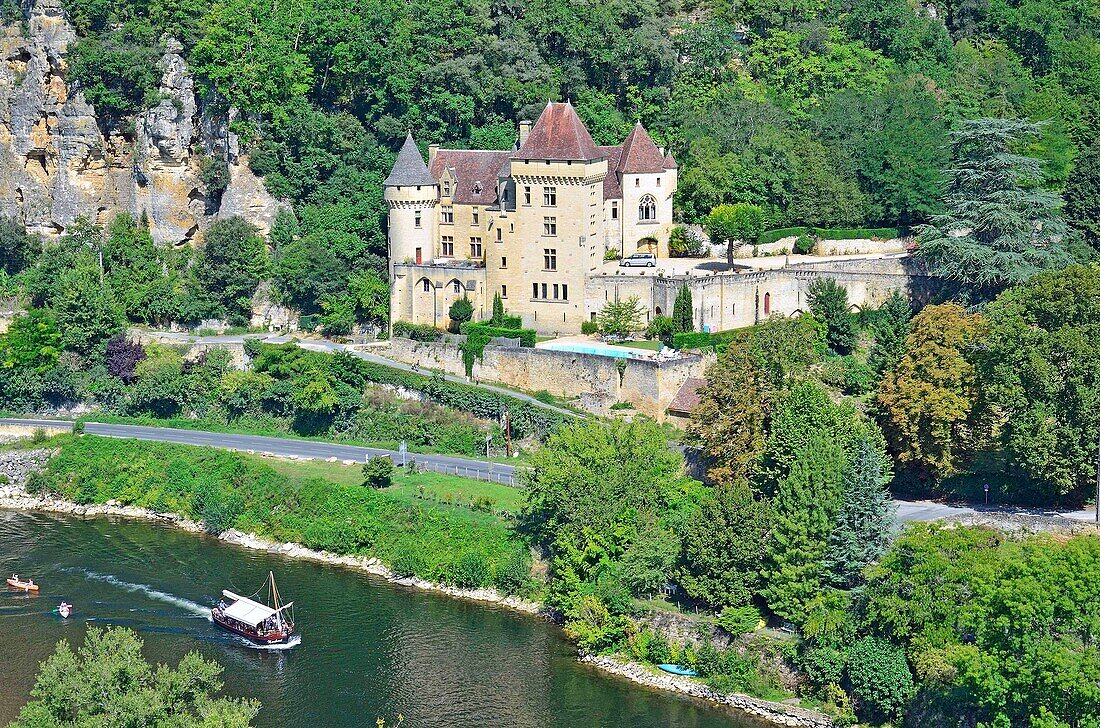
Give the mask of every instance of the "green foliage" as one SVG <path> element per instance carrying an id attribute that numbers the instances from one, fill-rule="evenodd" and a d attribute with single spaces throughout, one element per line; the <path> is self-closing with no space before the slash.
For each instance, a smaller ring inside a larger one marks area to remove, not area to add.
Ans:
<path id="1" fill-rule="evenodd" d="M 601 334 L 614 337 L 626 338 L 642 327 L 642 320 L 645 310 L 637 296 L 631 296 L 625 299 L 607 302 L 597 315 L 596 320 Z"/>
<path id="2" fill-rule="evenodd" d="M 761 571 L 762 583 L 761 593 L 772 611 L 798 625 L 805 620 L 807 606 L 815 597 L 826 577 L 823 561 L 840 504 L 845 454 L 835 440 L 826 438 L 823 434 L 815 434 L 803 449 L 799 450 L 789 472 L 780 482 L 773 502 L 774 516 Z"/>
<path id="3" fill-rule="evenodd" d="M 148 23 L 135 20 L 116 26 L 102 29 L 78 40 L 69 50 L 69 70 L 72 80 L 80 84 L 86 99 L 107 123 L 108 127 L 116 125 L 125 117 L 155 104 L 161 73 L 158 67 L 161 53 L 154 30 Z"/>
<path id="4" fill-rule="evenodd" d="M 1100 402 L 1100 268 L 1076 266 L 1054 273 L 1040 274 L 1024 285 L 1006 291 L 985 310 L 989 328 L 979 360 L 981 387 L 995 420 L 1003 423 L 998 432 L 1000 445 L 1012 469 L 1029 480 L 1031 493 L 1010 493 L 1010 497 L 1049 503 L 1065 498 L 1076 503 L 1094 494 L 1100 430 L 1100 413 L 1095 403 Z"/>
<path id="5" fill-rule="evenodd" d="M 693 332 L 695 328 L 694 323 L 693 303 L 690 290 L 685 283 L 679 290 L 674 303 L 672 315 L 673 333 L 684 333 Z"/>
<path id="6" fill-rule="evenodd" d="M 812 253 L 813 250 L 816 244 L 816 240 L 808 235 L 800 235 L 795 241 L 793 245 L 793 252 L 804 255 Z"/>
<path id="7" fill-rule="evenodd" d="M 657 315 L 652 318 L 646 329 L 645 335 L 647 339 L 656 339 L 662 342 L 666 346 L 672 346 L 674 338 L 675 324 L 673 318 L 665 315 Z"/>
<path id="8" fill-rule="evenodd" d="M 715 333 L 701 332 L 683 332 L 674 334 L 672 346 L 679 350 L 701 349 L 710 347 L 717 348 L 726 346 L 733 337 L 733 332 L 719 332 Z"/>
<path id="9" fill-rule="evenodd" d="M 768 502 L 756 498 L 745 481 L 736 481 L 730 484 L 717 486 L 701 501 L 701 506 L 688 520 L 682 536 L 680 582 L 687 594 L 716 607 L 746 607 L 760 587 L 759 567 L 761 544 L 766 541 L 770 526 L 771 508 Z M 739 632 L 720 622 L 731 633 L 740 634 L 754 628 L 759 618 L 757 614 L 750 627 Z"/>
<path id="10" fill-rule="evenodd" d="M 41 373 L 50 370 L 57 361 L 60 353 L 61 335 L 57 328 L 55 317 L 48 311 L 40 309 L 31 309 L 13 320 L 8 329 L 0 338 L 0 357 L 5 368 L 29 369 Z"/>
<path id="11" fill-rule="evenodd" d="M 489 338 L 504 338 L 519 339 L 522 347 L 534 347 L 537 341 L 537 334 L 533 329 L 510 328 L 473 322 L 469 322 L 462 325 L 460 332 L 467 335 L 482 334 Z"/>
<path id="12" fill-rule="evenodd" d="M 912 310 L 908 301 L 900 292 L 895 292 L 879 307 L 873 328 L 874 343 L 868 356 L 868 363 L 878 376 L 894 369 L 906 350 L 906 340 L 909 333 Z"/>
<path id="13" fill-rule="evenodd" d="M 890 493 L 884 486 L 881 460 L 872 441 L 865 439 L 860 441 L 843 470 L 840 503 L 835 524 L 829 536 L 828 547 L 823 563 L 834 586 L 841 588 L 851 588 L 859 584 L 864 568 L 878 560 L 887 548 L 894 530 L 894 516 Z"/>
<path id="14" fill-rule="evenodd" d="M 982 316 L 967 313 L 957 303 L 927 307 L 914 317 L 906 341 L 906 351 L 893 371 L 887 373 L 880 384 L 877 399 L 882 415 L 882 425 L 893 452 L 901 464 L 916 467 L 926 478 L 938 479 L 957 472 L 974 444 L 966 436 L 972 425 L 978 392 L 977 373 L 970 350 L 982 329 Z"/>
<path id="15" fill-rule="evenodd" d="M 207 197 L 216 202 L 220 200 L 230 181 L 230 176 L 228 164 L 223 156 L 219 154 L 201 157 L 199 165 L 199 181 L 203 185 Z"/>
<path id="16" fill-rule="evenodd" d="M 848 656 L 847 674 L 853 696 L 858 702 L 861 714 L 874 720 L 893 719 L 900 716 L 915 692 L 912 677 L 903 649 L 875 637 L 865 637 L 854 644 Z"/>
<path id="17" fill-rule="evenodd" d="M 727 256 L 732 260 L 734 250 L 741 244 L 756 244 L 765 223 L 765 212 L 759 205 L 739 203 L 730 205 L 720 205 L 714 208 L 706 218 L 705 227 L 713 245 L 727 245 Z"/>
<path id="18" fill-rule="evenodd" d="M 362 470 L 365 486 L 375 488 L 385 488 L 391 486 L 393 476 L 394 466 L 389 457 L 377 456 L 369 459 L 363 466 Z"/>
<path id="19" fill-rule="evenodd" d="M 590 335 L 598 333 L 599 327 L 598 323 L 595 321 L 583 321 L 581 325 L 581 333 L 585 335 Z"/>
<path id="20" fill-rule="evenodd" d="M 247 728 L 261 709 L 257 701 L 214 696 L 221 690 L 221 666 L 192 651 L 182 658 L 176 668 L 149 663 L 141 653 L 143 643 L 132 630 L 119 627 L 103 629 L 93 627 L 88 630 L 81 648 L 74 653 L 67 640 L 61 640 L 52 655 L 42 663 L 32 693 L 32 700 L 21 709 L 18 719 L 11 724 L 12 728 L 38 728 L 74 726 L 82 724 L 123 725 L 156 723 L 184 728 L 198 728 L 215 724 L 229 728 Z"/>
<path id="21" fill-rule="evenodd" d="M 490 323 L 493 326 L 501 326 L 505 316 L 505 310 L 503 302 L 499 292 L 494 293 Z"/>
<path id="22" fill-rule="evenodd" d="M 268 260 L 265 240 L 259 236 L 255 227 L 239 216 L 216 221 L 207 231 L 195 262 L 193 274 L 204 296 L 210 303 L 214 312 L 236 321 L 247 321 L 251 312 L 251 299 L 259 283 L 268 272 Z"/>
<path id="23" fill-rule="evenodd" d="M 1100 248 L 1100 151 L 1094 144 L 1086 147 L 1081 155 L 1075 161 L 1073 169 L 1067 180 L 1063 194 L 1065 201 L 1064 213 L 1068 222 L 1072 228 L 1080 232 L 1094 248 Z M 4 239 L 0 233 L 0 242 Z"/>
<path id="24" fill-rule="evenodd" d="M 465 294 L 463 298 L 455 300 L 449 308 L 448 315 L 451 321 L 455 323 L 456 327 L 471 320 L 473 315 L 473 304 Z"/>
<path id="25" fill-rule="evenodd" d="M 840 354 L 849 354 L 856 344 L 857 333 L 848 302 L 847 291 L 832 278 L 817 278 L 810 285 L 807 294 L 807 301 L 814 317 L 826 324 L 826 339 L 830 348 Z"/>
<path id="26" fill-rule="evenodd" d="M 343 554 L 373 556 L 421 578 L 453 584 L 475 572 L 455 570 L 455 563 L 470 563 L 476 558 L 487 564 L 491 578 L 514 584 L 523 564 L 529 563 L 526 547 L 507 523 L 491 515 L 462 507 L 431 507 L 411 503 L 386 490 L 283 475 L 249 456 L 205 448 L 84 436 L 63 442 L 60 453 L 49 462 L 46 487 L 66 498 L 98 503 L 112 500 L 205 521 L 209 531 L 238 528 L 281 542 L 296 541 L 311 548 Z"/>
<path id="27" fill-rule="evenodd" d="M 678 224 L 672 228 L 669 235 L 669 252 L 671 257 L 703 257 L 706 253 L 706 241 L 691 230 Z"/>
<path id="28" fill-rule="evenodd" d="M 762 615 L 756 607 L 749 605 L 734 607 L 724 607 L 714 622 L 732 636 L 737 637 L 757 629 L 762 620 Z"/>
<path id="29" fill-rule="evenodd" d="M 22 271 L 38 251 L 41 242 L 35 237 L 26 233 L 23 225 L 15 219 L 0 215 L 0 268 L 9 275 L 14 275 Z"/>
<path id="30" fill-rule="evenodd" d="M 1072 261 L 1064 243 L 1065 225 L 1059 210 L 1061 202 L 1057 194 L 1042 188 L 1042 171 L 1040 159 L 1014 151 L 1039 134 L 1039 126 L 1024 119 L 977 119 L 965 121 L 953 134 L 952 161 L 954 169 L 945 199 L 946 212 L 935 216 L 920 232 L 918 254 L 934 275 L 957 280 L 975 289 L 997 290 L 1007 285 L 1021 282 L 1040 271 L 1062 267 Z"/>
<path id="31" fill-rule="evenodd" d="M 402 321 L 395 321 L 392 325 L 392 335 L 396 337 L 408 338 L 417 341 L 437 341 L 441 339 L 444 332 L 433 326 L 425 324 L 414 324 Z"/>

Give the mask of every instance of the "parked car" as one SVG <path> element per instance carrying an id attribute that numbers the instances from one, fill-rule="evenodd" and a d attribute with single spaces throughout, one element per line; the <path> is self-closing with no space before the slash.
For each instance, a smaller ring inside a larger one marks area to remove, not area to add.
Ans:
<path id="1" fill-rule="evenodd" d="M 654 267 L 656 264 L 656 255 L 649 253 L 635 253 L 620 260 L 619 267 Z"/>

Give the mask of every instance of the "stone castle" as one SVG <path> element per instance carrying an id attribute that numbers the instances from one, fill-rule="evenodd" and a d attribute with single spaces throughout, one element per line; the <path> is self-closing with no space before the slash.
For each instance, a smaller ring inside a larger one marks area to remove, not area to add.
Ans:
<path id="1" fill-rule="evenodd" d="M 391 319 L 445 327 L 451 303 L 465 296 L 472 301 L 477 319 L 487 316 L 498 293 L 510 313 L 521 316 L 525 326 L 544 332 L 575 332 L 592 314 L 585 301 L 586 284 L 602 267 L 608 250 L 625 257 L 640 251 L 667 258 L 672 218 L 672 200 L 677 184 L 677 162 L 655 144 L 641 124 L 637 124 L 620 146 L 598 146 L 570 103 L 548 103 L 536 122 L 520 122 L 515 147 L 510 151 L 440 149 L 433 144 L 426 164 L 409 134 L 384 185 L 389 215 L 389 249 L 391 280 Z"/>

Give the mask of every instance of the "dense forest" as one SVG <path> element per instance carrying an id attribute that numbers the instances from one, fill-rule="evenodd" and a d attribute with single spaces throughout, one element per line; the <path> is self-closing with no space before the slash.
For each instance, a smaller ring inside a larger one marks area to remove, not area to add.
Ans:
<path id="1" fill-rule="evenodd" d="M 918 225 L 942 211 L 950 157 L 950 133 L 968 118 L 1019 118 L 1039 122 L 1039 133 L 1021 138 L 1016 151 L 1040 159 L 1039 186 L 1063 195 L 1074 229 L 1096 233 L 1096 162 L 1076 163 L 1100 127 L 1100 8 L 1087 0 L 970 0 L 922 4 L 901 0 L 646 2 L 534 0 L 479 2 L 408 0 L 311 0 L 274 4 L 252 0 L 67 1 L 65 6 L 80 38 L 69 50 L 70 74 L 107 125 L 124 131 L 127 117 L 158 100 L 157 60 L 170 36 L 180 41 L 207 110 L 232 117 L 254 169 L 276 196 L 292 201 L 294 214 L 283 214 L 272 234 L 273 275 L 284 298 L 306 310 L 347 311 L 357 306 L 354 270 L 382 269 L 386 249 L 381 184 L 399 140 L 411 129 L 419 142 L 491 148 L 511 146 L 516 118 L 533 118 L 547 99 L 571 99 L 599 143 L 620 143 L 634 121 L 641 120 L 658 141 L 673 150 L 683 169 L 675 208 L 684 222 L 701 222 L 717 205 L 742 203 L 762 207 L 766 226 Z"/>

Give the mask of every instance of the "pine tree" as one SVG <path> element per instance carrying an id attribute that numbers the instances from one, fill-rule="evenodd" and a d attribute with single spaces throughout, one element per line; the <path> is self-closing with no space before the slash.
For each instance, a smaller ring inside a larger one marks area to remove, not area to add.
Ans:
<path id="1" fill-rule="evenodd" d="M 849 354 L 855 346 L 857 339 L 856 327 L 851 314 L 846 290 L 831 278 L 818 278 L 813 281 L 808 289 L 807 298 L 811 311 L 816 318 L 825 323 L 827 328 L 826 337 L 829 347 L 838 354 Z"/>
<path id="2" fill-rule="evenodd" d="M 918 236 L 918 254 L 933 275 L 956 280 L 987 293 L 1021 282 L 1041 271 L 1061 268 L 1073 261 L 1065 245 L 1065 225 L 1059 210 L 1061 203 L 1059 196 L 1043 187 L 1043 160 L 1013 152 L 1026 140 L 1036 138 L 1040 131 L 1038 124 L 1024 119 L 985 119 L 964 120 L 952 136 L 953 173 L 945 199 L 946 210 L 921 229 Z"/>
<path id="3" fill-rule="evenodd" d="M 859 582 L 864 568 L 882 556 L 888 548 L 893 527 L 893 510 L 889 492 L 885 489 L 881 461 L 869 439 L 864 438 L 860 442 L 853 457 L 844 470 L 842 480 L 842 491 L 837 519 L 830 536 L 824 564 L 833 585 L 842 588 L 851 588 Z"/>
<path id="4" fill-rule="evenodd" d="M 495 293 L 492 304 L 492 315 L 490 323 L 494 326 L 500 326 L 503 322 L 505 314 L 505 311 L 502 299 L 499 293 Z"/>
<path id="5" fill-rule="evenodd" d="M 694 331 L 692 294 L 685 283 L 680 289 L 675 300 L 672 315 L 675 333 L 689 332 Z"/>
<path id="6" fill-rule="evenodd" d="M 875 340 L 867 361 L 877 374 L 892 370 L 905 353 L 905 341 L 909 331 L 912 311 L 908 301 L 901 293 L 895 291 L 879 308 L 879 317 L 874 326 Z"/>
<path id="7" fill-rule="evenodd" d="M 1093 247 L 1100 248 L 1100 147 L 1094 144 L 1086 146 L 1082 154 L 1075 162 L 1073 170 L 1067 180 L 1063 193 L 1065 200 L 1065 215 L 1070 225 L 1083 234 L 1085 238 Z"/>
<path id="8" fill-rule="evenodd" d="M 806 606 L 819 592 L 826 574 L 823 561 L 839 505 L 842 475 L 845 465 L 844 452 L 836 442 L 817 435 L 799 453 L 789 475 L 781 481 L 778 492 L 773 502 L 774 516 L 771 537 L 767 547 L 761 573 L 763 584 L 761 592 L 771 611 L 799 625 L 805 619 Z"/>

